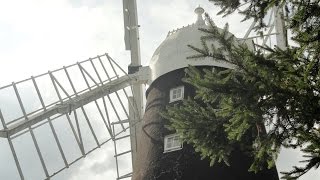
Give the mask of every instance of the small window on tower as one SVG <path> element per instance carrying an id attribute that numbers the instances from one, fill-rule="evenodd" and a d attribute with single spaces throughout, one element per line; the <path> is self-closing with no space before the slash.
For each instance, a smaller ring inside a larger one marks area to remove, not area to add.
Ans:
<path id="1" fill-rule="evenodd" d="M 181 137 L 177 134 L 170 134 L 172 135 L 165 136 L 164 141 L 164 151 L 165 153 L 168 152 L 174 151 L 182 149 L 182 144 L 180 138 Z"/>
<path id="2" fill-rule="evenodd" d="M 170 103 L 175 101 L 182 100 L 184 97 L 184 86 L 181 86 L 174 88 L 170 90 Z"/>

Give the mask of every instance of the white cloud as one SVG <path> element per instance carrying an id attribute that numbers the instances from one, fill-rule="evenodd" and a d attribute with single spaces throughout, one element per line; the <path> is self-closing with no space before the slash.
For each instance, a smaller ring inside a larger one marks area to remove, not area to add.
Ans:
<path id="1" fill-rule="evenodd" d="M 5 1 L 0 8 L 0 24 L 7 27 L 8 31 L 6 34 L 6 41 L 0 41 L 0 47 L 4 47 L 13 40 L 15 36 L 19 37 L 17 46 L 11 45 L 11 49 L 0 50 L 1 75 L 7 75 L 0 77 L 0 84 L 7 83 L 14 80 L 19 80 L 23 78 L 45 72 L 50 69 L 60 68 L 62 66 L 86 59 L 86 58 L 107 52 L 119 58 L 119 61 L 124 61 L 127 56 L 123 53 L 119 53 L 124 50 L 123 40 L 122 15 L 121 2 L 114 1 L 110 1 L 102 6 L 91 8 L 84 6 L 74 8 L 68 1 L 62 0 L 55 1 L 45 0 L 34 0 L 30 1 L 21 1 L 17 7 L 17 1 Z"/>
<path id="2" fill-rule="evenodd" d="M 113 156 L 114 152 L 112 142 L 109 142 L 106 146 L 102 148 L 95 151 L 94 154 L 90 155 L 84 159 L 82 160 L 80 165 L 71 175 L 70 180 L 89 179 L 97 180 L 105 178 L 115 179 L 116 175 L 115 174 L 116 167 L 115 166 L 115 160 Z"/>

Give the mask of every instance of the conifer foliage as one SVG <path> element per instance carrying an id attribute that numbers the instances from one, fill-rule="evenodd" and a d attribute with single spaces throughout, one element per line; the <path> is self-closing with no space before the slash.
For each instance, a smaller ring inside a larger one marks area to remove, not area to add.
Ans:
<path id="1" fill-rule="evenodd" d="M 229 69 L 216 67 L 212 69 L 200 70 L 194 67 L 189 67 L 186 71 L 186 77 L 183 81 L 194 86 L 196 93 L 196 97 L 189 97 L 179 104 L 170 105 L 162 115 L 171 122 L 167 128 L 177 131 L 182 137 L 184 141 L 194 146 L 195 150 L 199 152 L 203 158 L 210 158 L 211 164 L 222 162 L 228 165 L 231 152 L 239 149 L 253 156 L 253 161 L 249 171 L 257 172 L 264 169 L 273 167 L 277 156 L 281 147 L 294 148 L 300 147 L 305 155 L 305 162 L 294 167 L 291 172 L 283 172 L 283 179 L 296 179 L 306 173 L 313 168 L 318 168 L 320 164 L 320 57 L 320 6 L 319 0 L 263 0 L 259 1 L 253 0 L 210 0 L 223 9 L 218 13 L 226 15 L 233 13 L 245 3 L 246 10 L 239 12 L 245 16 L 244 20 L 253 18 L 259 20 L 257 31 L 264 27 L 263 19 L 267 11 L 276 4 L 279 8 L 284 8 L 291 18 L 286 20 L 287 28 L 293 35 L 292 39 L 299 46 L 293 47 L 289 46 L 285 51 L 277 47 L 260 47 L 260 50 L 253 52 L 245 45 L 238 42 L 228 31 L 228 25 L 222 30 L 216 27 L 207 14 L 208 28 L 199 30 L 205 35 L 201 38 L 203 47 L 188 46 L 195 50 L 195 55 L 188 58 L 210 57 L 216 61 L 223 61 L 229 63 L 233 68 Z M 207 39 L 217 41 L 221 46 L 217 47 L 207 43 Z"/>

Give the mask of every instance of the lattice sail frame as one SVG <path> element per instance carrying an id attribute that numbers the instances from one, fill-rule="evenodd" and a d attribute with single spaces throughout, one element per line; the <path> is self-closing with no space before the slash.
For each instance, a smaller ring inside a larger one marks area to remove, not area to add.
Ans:
<path id="1" fill-rule="evenodd" d="M 44 179 L 49 179 L 106 143 L 112 139 L 114 143 L 115 154 L 117 169 L 117 179 L 130 177 L 131 173 L 120 176 L 117 157 L 131 152 L 131 149 L 118 153 L 116 141 L 130 137 L 130 135 L 121 135 L 139 120 L 131 119 L 129 117 L 140 117 L 132 91 L 131 84 L 140 83 L 140 74 L 138 73 L 128 75 L 107 53 L 84 61 L 20 81 L 0 88 L 0 95 L 9 94 L 14 94 L 9 103 L 15 104 L 17 112 L 20 108 L 21 113 L 12 113 L 7 107 L 12 107 L 5 104 L 7 101 L 0 101 L 0 116 L 2 128 L 0 128 L 0 136 L 7 139 L 21 180 L 26 179 L 19 160 L 13 141 L 18 138 L 26 134 L 30 135 L 35 149 L 45 176 Z M 34 131 L 43 127 L 48 124 L 46 133 L 51 133 L 64 165 L 63 167 L 55 171 L 50 171 L 47 163 L 40 147 Z M 72 159 L 65 154 L 66 149 L 61 143 L 61 137 L 54 122 L 63 120 L 66 121 L 75 141 L 80 154 Z M 26 102 L 33 94 L 29 92 L 34 92 L 31 99 L 38 102 L 30 108 L 25 106 Z M 99 120 L 102 121 L 104 128 L 94 129 L 94 123 Z M 91 147 L 83 141 L 88 141 L 89 136 L 93 139 L 94 145 L 89 143 Z M 89 114 L 88 105 L 98 113 Z M 27 94 L 20 94 L 27 88 Z M 87 132 L 82 132 L 86 124 Z M 100 131 L 100 138 L 96 133 Z M 103 136 L 100 130 L 105 132 Z"/>
<path id="2" fill-rule="evenodd" d="M 274 48 L 272 47 L 277 46 L 281 49 L 285 49 L 288 45 L 287 34 L 287 32 L 285 28 L 284 16 L 285 16 L 283 9 L 276 6 L 274 6 L 267 14 L 264 20 L 266 21 L 266 26 L 262 32 L 262 34 L 257 34 L 257 33 L 254 29 L 257 23 L 257 19 L 251 25 L 242 39 L 243 41 L 252 40 L 254 47 L 255 51 L 264 47 L 269 46 L 267 47 Z"/>

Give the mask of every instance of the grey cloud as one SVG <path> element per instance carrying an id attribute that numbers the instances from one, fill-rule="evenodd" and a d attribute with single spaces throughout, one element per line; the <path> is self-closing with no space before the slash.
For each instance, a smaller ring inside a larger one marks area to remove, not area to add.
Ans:
<path id="1" fill-rule="evenodd" d="M 99 162 L 95 162 L 90 168 L 91 171 L 97 174 L 100 174 L 105 172 L 106 171 L 115 171 L 116 169 L 115 163 L 115 159 L 111 156 L 112 157 L 105 157 L 103 161 Z M 111 152 L 110 154 L 112 154 Z"/>

